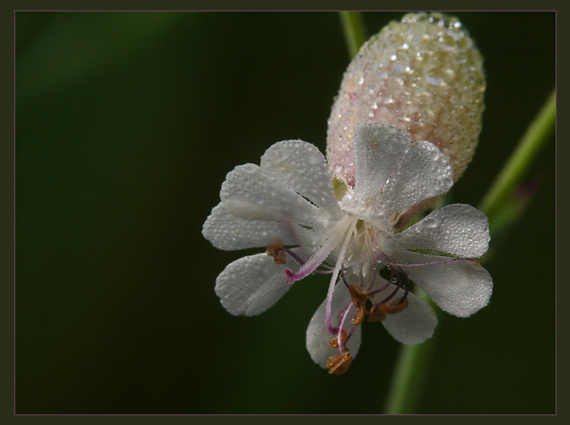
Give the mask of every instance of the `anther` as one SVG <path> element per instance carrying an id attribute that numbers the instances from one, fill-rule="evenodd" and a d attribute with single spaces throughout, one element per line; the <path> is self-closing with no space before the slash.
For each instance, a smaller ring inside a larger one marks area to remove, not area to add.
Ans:
<path id="1" fill-rule="evenodd" d="M 333 348 L 337 348 L 339 346 L 338 342 L 338 338 L 336 335 L 329 343 L 329 347 Z M 341 336 L 341 340 L 343 345 L 346 343 L 347 339 L 347 331 L 344 329 L 342 329 Z"/>
<path id="2" fill-rule="evenodd" d="M 352 360 L 352 356 L 347 348 L 345 348 L 342 353 L 340 353 L 334 356 L 328 357 L 326 365 L 329 370 L 329 374 L 333 374 L 337 375 L 344 374 L 348 369 L 350 365 Z"/>
<path id="3" fill-rule="evenodd" d="M 282 250 L 283 246 L 279 241 L 273 241 L 272 244 L 268 245 L 266 249 L 266 254 L 269 256 L 273 257 L 274 259 L 275 264 L 286 264 L 286 253 Z"/>
<path id="4" fill-rule="evenodd" d="M 368 321 L 371 322 L 381 322 L 385 320 L 387 315 L 383 313 L 378 307 L 382 306 L 381 305 L 377 305 L 365 313 L 368 317 Z"/>
<path id="5" fill-rule="evenodd" d="M 380 322 L 386 319 L 386 315 L 396 314 L 401 312 L 407 308 L 408 304 L 408 297 L 400 297 L 394 301 L 389 304 L 379 304 L 373 307 L 370 311 L 365 314 L 369 316 L 369 321 L 374 322 Z"/>
<path id="6" fill-rule="evenodd" d="M 362 291 L 362 290 L 357 284 L 353 284 L 349 286 L 349 292 L 352 298 L 352 301 L 356 308 L 357 312 L 350 322 L 356 326 L 360 325 L 363 321 L 366 313 L 366 300 L 373 297 L 373 295 L 370 295 Z"/>

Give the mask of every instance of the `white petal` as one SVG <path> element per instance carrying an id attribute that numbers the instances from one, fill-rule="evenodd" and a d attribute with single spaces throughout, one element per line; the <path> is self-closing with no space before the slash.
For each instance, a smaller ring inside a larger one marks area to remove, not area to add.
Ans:
<path id="1" fill-rule="evenodd" d="M 487 305 L 491 296 L 493 285 L 491 276 L 478 262 L 467 260 L 461 260 L 444 264 L 415 267 L 407 267 L 403 268 L 411 279 L 426 291 L 433 301 L 445 311 L 459 317 L 468 317 Z M 436 262 L 440 262 L 449 258 L 407 252 L 398 257 L 406 262 L 418 264 Z"/>
<path id="2" fill-rule="evenodd" d="M 298 269 L 298 264 L 287 255 L 287 265 L 276 265 L 272 257 L 265 254 L 259 254 L 250 256 L 243 257 L 229 264 L 216 279 L 215 291 L 225 309 L 232 314 L 237 315 L 254 316 L 262 313 L 275 304 L 292 286 L 285 283 L 287 278 L 284 272 L 285 267 Z"/>
<path id="3" fill-rule="evenodd" d="M 216 248 L 224 250 L 234 250 L 257 247 L 265 247 L 279 240 L 284 245 L 311 245 L 315 236 L 315 231 L 291 223 L 259 220 L 248 220 L 236 217 L 231 214 L 220 204 L 213 209 L 211 214 L 204 224 L 202 231 L 203 236 L 213 244 Z"/>
<path id="4" fill-rule="evenodd" d="M 332 356 L 338 354 L 338 348 L 333 348 L 329 347 L 329 343 L 334 336 L 329 333 L 326 326 L 325 317 L 326 298 L 313 315 L 307 330 L 306 339 L 307 348 L 314 362 L 318 364 L 323 368 L 326 368 L 327 359 Z M 352 299 L 347 288 L 342 282 L 336 285 L 332 303 L 331 316 L 333 326 L 337 327 L 339 323 L 338 320 L 339 315 L 347 306 L 352 304 Z M 358 325 L 346 345 L 354 359 L 358 352 L 361 341 L 361 326 Z M 345 328 L 349 334 L 353 325 L 349 321 L 353 316 L 354 309 L 352 309 L 345 322 Z"/>
<path id="5" fill-rule="evenodd" d="M 403 344 L 409 345 L 422 343 L 427 339 L 432 337 L 434 330 L 437 325 L 437 318 L 436 314 L 430 305 L 409 291 L 407 298 L 408 298 L 408 307 L 400 313 L 388 315 L 382 323 L 388 332 L 393 336 L 395 340 Z M 380 301 L 390 295 L 396 288 L 392 283 L 387 289 L 375 295 L 374 301 Z M 397 294 L 390 300 L 395 300 L 403 296 L 405 292 L 399 288 Z"/>
<path id="6" fill-rule="evenodd" d="M 340 215 L 341 211 L 335 198 L 332 183 L 324 155 L 314 145 L 298 140 L 278 142 L 271 146 L 262 157 L 260 165 L 264 173 L 270 175 L 272 179 L 298 193 L 326 211 L 336 216 Z"/>
<path id="7" fill-rule="evenodd" d="M 259 166 L 252 164 L 246 164 L 238 167 L 229 173 L 222 187 L 220 195 L 223 207 L 231 214 L 242 219 L 271 221 L 297 224 L 309 227 L 322 226 L 326 220 L 321 216 L 318 208 L 306 200 L 300 195 L 266 175 Z"/>
<path id="8" fill-rule="evenodd" d="M 355 192 L 365 201 L 377 197 L 386 183 L 392 172 L 400 161 L 409 147 L 411 138 L 409 133 L 392 125 L 375 122 L 362 122 L 357 125 L 354 136 L 354 156 L 356 177 L 355 182 Z"/>
<path id="9" fill-rule="evenodd" d="M 425 141 L 418 141 L 411 145 L 398 165 L 393 171 L 377 200 L 370 205 L 371 210 L 368 214 L 368 221 L 373 222 L 386 220 L 394 214 L 418 203 L 426 199 L 438 196 L 446 192 L 453 184 L 453 176 L 451 167 L 446 156 L 433 144 Z"/>
<path id="10" fill-rule="evenodd" d="M 470 205 L 460 204 L 452 204 L 432 212 L 422 220 L 404 231 L 395 235 L 394 238 L 400 246 L 406 249 L 435 251 L 470 258 L 476 258 L 482 256 L 488 249 L 490 239 L 488 218 L 484 214 Z"/>

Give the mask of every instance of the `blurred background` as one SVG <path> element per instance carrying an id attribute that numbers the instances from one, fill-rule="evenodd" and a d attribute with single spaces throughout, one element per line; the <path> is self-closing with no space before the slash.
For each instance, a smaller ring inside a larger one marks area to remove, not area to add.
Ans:
<path id="1" fill-rule="evenodd" d="M 313 363 L 305 348 L 305 330 L 312 315 L 325 296 L 328 280 L 318 275 L 292 288 L 277 305 L 256 318 L 233 317 L 223 309 L 213 289 L 216 276 L 243 252 L 220 252 L 201 236 L 202 223 L 219 200 L 219 191 L 226 174 L 239 164 L 258 162 L 265 150 L 276 141 L 299 138 L 325 149 L 327 118 L 349 59 L 338 13 L 17 13 L 16 22 L 16 413 L 381 413 L 399 346 L 380 325 L 365 323 L 361 351 L 346 375 L 333 376 Z M 528 211 L 507 236 L 492 241 L 496 253 L 486 265 L 496 286 L 489 306 L 467 320 L 446 316 L 438 328 L 438 342 L 419 413 L 555 413 L 555 145 L 552 137 L 528 177 L 538 189 Z M 453 191 L 454 201 L 477 205 L 555 85 L 555 13 L 456 13 L 477 43 L 485 59 L 488 86 L 483 129 L 475 159 Z M 392 19 L 400 19 L 404 13 L 364 13 L 369 36 L 376 33 Z"/>

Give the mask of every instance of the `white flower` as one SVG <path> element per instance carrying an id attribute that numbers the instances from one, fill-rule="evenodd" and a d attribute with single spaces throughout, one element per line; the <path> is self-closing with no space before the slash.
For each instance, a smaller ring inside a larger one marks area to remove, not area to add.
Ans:
<path id="1" fill-rule="evenodd" d="M 363 122 L 357 126 L 354 137 L 355 187 L 346 186 L 337 179 L 331 179 L 324 156 L 311 144 L 301 141 L 282 141 L 271 146 L 262 157 L 260 166 L 249 164 L 237 167 L 229 173 L 222 187 L 220 204 L 214 208 L 203 227 L 203 235 L 219 249 L 232 250 L 267 246 L 267 253 L 247 256 L 233 262 L 217 277 L 215 289 L 224 307 L 232 314 L 250 316 L 262 313 L 284 295 L 293 283 L 313 273 L 331 274 L 328 295 L 311 320 L 307 332 L 307 347 L 314 361 L 334 373 L 344 373 L 360 346 L 360 324 L 367 315 L 371 321 L 381 321 L 395 339 L 405 344 L 420 343 L 431 336 L 437 323 L 435 314 L 429 305 L 409 291 L 411 281 L 422 287 L 443 310 L 460 317 L 467 317 L 487 305 L 492 291 L 492 280 L 487 271 L 473 259 L 481 256 L 487 251 L 490 238 L 487 218 L 472 206 L 455 204 L 433 211 L 422 220 L 398 233 L 393 230 L 400 212 L 426 199 L 439 197 L 453 185 L 452 171 L 447 158 L 432 144 L 426 141 L 410 142 L 409 134 L 395 126 L 373 122 Z"/>

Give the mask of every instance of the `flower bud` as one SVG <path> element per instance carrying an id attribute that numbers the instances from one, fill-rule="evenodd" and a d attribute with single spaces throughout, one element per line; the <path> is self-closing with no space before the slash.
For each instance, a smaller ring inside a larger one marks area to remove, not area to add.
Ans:
<path id="1" fill-rule="evenodd" d="M 378 34 L 365 43 L 346 71 L 328 123 L 327 146 L 327 158 L 332 174 L 353 188 L 355 175 L 352 139 L 357 123 L 364 121 L 377 121 L 394 125 L 410 133 L 412 142 L 426 140 L 436 145 L 448 158 L 453 171 L 454 182 L 458 180 L 471 160 L 480 134 L 482 113 L 484 109 L 483 96 L 485 88 L 485 78 L 482 66 L 482 58 L 469 35 L 457 18 L 436 13 L 430 14 L 406 14 L 400 22 L 392 21 Z"/>

